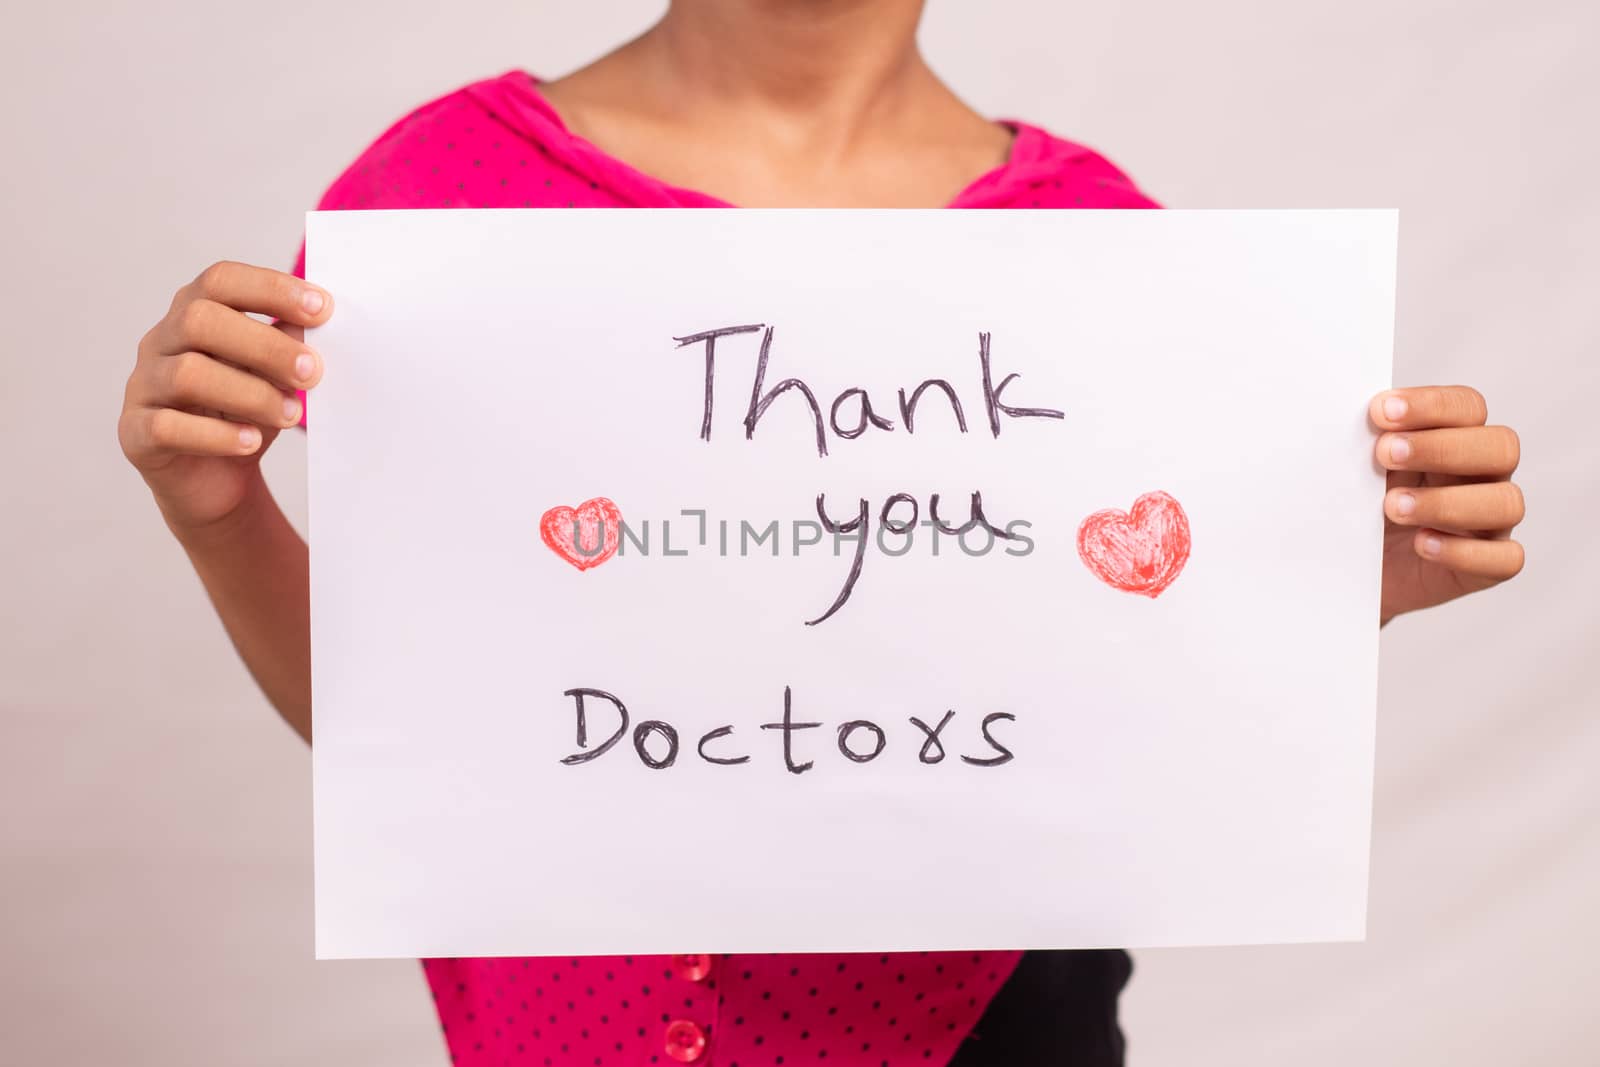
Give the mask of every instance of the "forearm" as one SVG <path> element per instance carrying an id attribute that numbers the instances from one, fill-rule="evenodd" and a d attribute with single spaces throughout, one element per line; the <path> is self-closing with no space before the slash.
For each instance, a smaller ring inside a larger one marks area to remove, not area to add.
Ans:
<path id="1" fill-rule="evenodd" d="M 311 710 L 308 548 L 281 511 L 264 481 L 258 478 L 239 506 L 225 518 L 198 529 L 185 529 L 168 522 L 186 551 L 234 645 L 263 692 L 287 722 L 303 739 L 311 740 Z"/>

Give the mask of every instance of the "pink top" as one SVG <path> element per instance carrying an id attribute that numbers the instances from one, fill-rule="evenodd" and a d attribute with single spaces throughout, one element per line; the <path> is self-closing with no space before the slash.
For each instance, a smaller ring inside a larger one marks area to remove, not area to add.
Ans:
<path id="1" fill-rule="evenodd" d="M 430 959 L 423 962 L 452 1058 L 457 1067 L 618 1067 L 628 1065 L 691 1063 L 721 1067 L 901 1067 L 945 1064 L 974 1029 L 990 1000 L 1018 964 L 1020 952 L 914 953 L 704 956 L 700 955 L 567 958 Z M 515 71 L 459 89 L 413 111 L 383 133 L 331 186 L 318 204 L 320 210 L 456 207 L 732 207 L 703 193 L 671 186 L 640 172 L 570 132 L 526 72 Z M 947 206 L 954 208 L 1149 208 L 1158 206 L 1102 155 L 1020 122 L 1007 123 L 1016 132 L 1009 161 L 976 179 Z M 303 246 L 294 271 L 303 275 Z"/>

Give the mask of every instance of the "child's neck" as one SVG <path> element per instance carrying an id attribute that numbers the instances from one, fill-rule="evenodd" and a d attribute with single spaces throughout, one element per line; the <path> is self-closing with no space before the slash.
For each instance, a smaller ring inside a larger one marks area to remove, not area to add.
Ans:
<path id="1" fill-rule="evenodd" d="M 802 127 L 809 125 L 817 138 L 839 138 L 841 129 L 858 129 L 878 114 L 922 90 L 930 76 L 915 43 L 922 0 L 756 0 L 699 0 L 673 4 L 662 20 L 637 43 L 654 50 L 654 61 L 686 91 L 701 97 L 708 106 L 754 108 Z"/>
<path id="2" fill-rule="evenodd" d="M 612 154 L 663 180 L 749 206 L 941 206 L 974 177 L 1004 160 L 1010 135 L 966 107 L 932 74 L 915 45 L 921 0 L 697 0 L 693 4 L 674 3 L 656 27 L 588 67 L 545 86 L 545 94 L 573 130 Z"/>

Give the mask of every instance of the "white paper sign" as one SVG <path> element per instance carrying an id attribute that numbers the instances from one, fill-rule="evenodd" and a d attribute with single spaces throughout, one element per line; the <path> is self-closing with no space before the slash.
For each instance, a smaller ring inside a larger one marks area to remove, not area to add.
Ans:
<path id="1" fill-rule="evenodd" d="M 333 321 L 312 334 L 328 369 L 309 406 L 318 947 L 322 957 L 1051 948 L 1360 939 L 1364 932 L 1375 699 L 1382 484 L 1365 409 L 1390 376 L 1396 228 L 1394 212 L 473 211 L 315 213 L 308 218 L 308 276 L 336 295 Z"/>

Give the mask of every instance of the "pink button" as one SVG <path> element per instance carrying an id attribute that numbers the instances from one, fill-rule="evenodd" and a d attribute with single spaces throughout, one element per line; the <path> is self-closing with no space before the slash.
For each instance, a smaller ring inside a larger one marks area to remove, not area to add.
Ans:
<path id="1" fill-rule="evenodd" d="M 686 1020 L 674 1020 L 668 1024 L 665 1037 L 665 1050 L 670 1057 L 682 1063 L 691 1063 L 699 1059 L 706 1049 L 707 1041 L 703 1030 L 694 1022 Z"/>
<path id="2" fill-rule="evenodd" d="M 703 980 L 710 974 L 712 967 L 712 956 L 701 954 L 688 954 L 686 955 L 673 955 L 672 960 L 673 966 L 678 976 L 687 980 L 697 982 Z"/>

